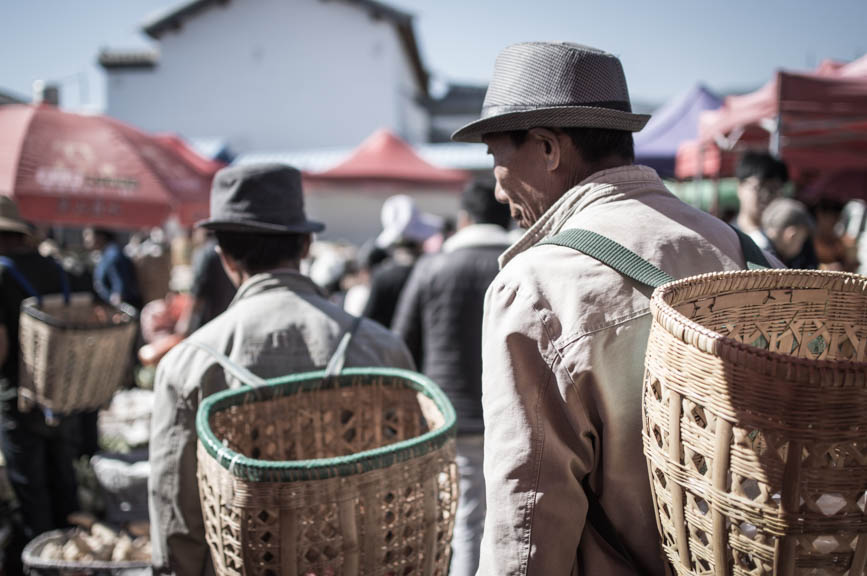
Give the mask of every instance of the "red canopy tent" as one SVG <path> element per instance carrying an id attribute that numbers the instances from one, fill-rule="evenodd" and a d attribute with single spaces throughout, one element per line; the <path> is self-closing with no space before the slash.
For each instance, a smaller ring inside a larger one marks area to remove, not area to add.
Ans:
<path id="1" fill-rule="evenodd" d="M 775 143 L 795 178 L 819 171 L 867 168 L 867 159 L 863 147 L 867 132 L 867 56 L 851 63 L 824 62 L 814 73 L 802 74 L 780 71 L 775 78 L 753 93 L 727 98 L 723 108 L 701 115 L 698 141 L 685 143 L 679 151 L 675 174 L 680 178 L 697 177 L 702 164 L 706 176 L 724 176 L 732 174 L 736 152 L 748 148 L 767 148 Z"/>
<path id="2" fill-rule="evenodd" d="M 133 228 L 160 225 L 174 211 L 186 226 L 206 215 L 210 181 L 218 165 L 207 166 L 188 158 L 192 151 L 180 152 L 178 146 L 152 137 L 134 128 L 107 117 L 82 115 L 65 112 L 51 106 L 9 105 L 0 108 L 0 193 L 15 199 L 24 218 L 39 223 L 69 225 L 92 225 L 120 228 Z"/>
<path id="3" fill-rule="evenodd" d="M 405 183 L 428 185 L 452 185 L 459 186 L 465 183 L 470 177 L 466 172 L 439 168 L 430 164 L 418 156 L 411 146 L 388 130 L 381 129 L 375 132 L 360 144 L 350 157 L 331 169 L 317 173 L 309 173 L 304 176 L 312 183 L 321 182 L 356 182 L 371 181 Z"/>

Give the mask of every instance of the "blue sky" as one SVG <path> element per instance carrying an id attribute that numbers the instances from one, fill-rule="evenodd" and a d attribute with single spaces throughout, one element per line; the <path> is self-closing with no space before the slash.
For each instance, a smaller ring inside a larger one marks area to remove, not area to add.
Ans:
<path id="1" fill-rule="evenodd" d="M 617 54 L 623 61 L 633 99 L 660 103 L 702 80 L 715 90 L 753 89 L 768 79 L 776 68 L 802 69 L 812 67 L 826 58 L 850 60 L 867 52 L 867 0 L 731 0 L 712 2 L 700 0 L 593 0 L 385 0 L 416 14 L 416 29 L 425 63 L 435 76 L 454 80 L 484 82 L 489 77 L 497 52 L 508 43 L 531 40 L 567 40 L 596 46 Z M 127 48 L 147 45 L 138 27 L 150 13 L 176 5 L 179 0 L 0 0 L 0 88 L 29 97 L 31 83 L 36 79 L 59 80 L 62 84 L 64 106 L 101 109 L 104 102 L 104 80 L 95 60 L 101 46 Z"/>

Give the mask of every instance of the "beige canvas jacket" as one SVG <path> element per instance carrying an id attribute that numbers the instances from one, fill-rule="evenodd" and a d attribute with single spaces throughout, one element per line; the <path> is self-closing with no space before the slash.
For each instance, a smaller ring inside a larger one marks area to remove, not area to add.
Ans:
<path id="1" fill-rule="evenodd" d="M 641 397 L 644 354 L 651 320 L 648 307 L 651 290 L 625 278 L 593 258 L 562 246 L 533 246 L 541 240 L 568 228 L 585 228 L 612 238 L 676 278 L 717 271 L 741 269 L 744 264 L 738 237 L 727 224 L 682 202 L 668 192 L 652 168 L 630 166 L 598 172 L 563 196 L 514 246 L 501 256 L 501 271 L 487 292 L 483 344 L 483 399 L 485 427 L 485 471 L 488 507 L 479 574 L 487 576 L 516 575 L 553 576 L 575 574 L 615 576 L 635 573 L 586 521 L 587 501 L 581 482 L 585 475 L 629 553 L 647 574 L 662 574 L 663 570 L 641 438 Z"/>
<path id="2" fill-rule="evenodd" d="M 151 474 L 149 484 L 149 500 L 154 572 L 193 576 L 213 573 L 204 531 L 196 477 L 197 469 L 195 415 L 202 399 L 226 388 L 240 386 L 207 353 L 182 343 L 168 354 L 159 365 L 156 378 L 150 449 Z M 206 344 L 265 379 L 322 368 L 326 365 L 342 336 L 352 325 L 354 318 L 326 300 L 310 279 L 292 270 L 278 270 L 252 277 L 240 287 L 229 309 L 188 338 Z M 388 366 L 413 369 L 413 362 L 403 342 L 396 336 L 376 323 L 365 320 L 360 325 L 347 352 L 346 366 Z"/>

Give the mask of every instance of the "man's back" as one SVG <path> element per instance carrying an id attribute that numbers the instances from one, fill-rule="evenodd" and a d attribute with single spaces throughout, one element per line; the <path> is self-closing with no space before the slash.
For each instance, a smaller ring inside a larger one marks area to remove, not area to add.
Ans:
<path id="1" fill-rule="evenodd" d="M 170 569 L 177 574 L 199 574 L 205 566 L 210 566 L 210 556 L 205 543 L 195 470 L 195 415 L 200 401 L 209 395 L 241 383 L 227 380 L 225 372 L 210 355 L 183 342 L 160 363 L 156 383 L 157 398 L 161 403 L 155 406 L 150 457 L 152 468 L 150 490 L 154 560 L 157 569 Z M 296 272 L 283 270 L 254 276 L 242 285 L 230 308 L 190 337 L 190 341 L 205 344 L 263 378 L 270 378 L 322 368 L 326 364 L 344 333 L 352 326 L 354 318 L 324 299 L 312 281 Z M 347 353 L 346 366 L 387 366 L 412 369 L 412 360 L 401 341 L 379 325 L 364 320 L 360 325 Z"/>
<path id="2" fill-rule="evenodd" d="M 488 523 L 502 545 L 485 540 L 481 573 L 538 574 L 632 574 L 636 571 L 617 555 L 587 518 L 588 498 L 581 481 L 586 478 L 630 554 L 651 574 L 661 573 L 658 537 L 641 442 L 641 398 L 644 353 L 650 324 L 649 289 L 634 283 L 593 258 L 561 246 L 530 247 L 563 229 L 586 228 L 615 240 L 676 278 L 714 271 L 742 268 L 743 259 L 736 233 L 719 220 L 685 205 L 665 190 L 655 173 L 645 167 L 624 167 L 595 174 L 571 191 L 504 256 L 504 267 L 487 296 L 484 351 L 485 365 L 486 474 L 490 494 Z M 526 546 L 509 546 L 519 540 Z"/>
<path id="3" fill-rule="evenodd" d="M 494 225 L 487 225 L 500 230 L 496 238 L 501 242 L 487 245 L 467 244 L 450 251 L 448 242 L 444 252 L 426 257 L 418 262 L 401 296 L 392 327 L 406 342 L 420 371 L 432 378 L 446 393 L 457 410 L 460 433 L 481 433 L 483 429 L 481 406 L 481 334 L 485 292 L 499 270 L 497 259 L 508 245 L 505 231 Z"/>

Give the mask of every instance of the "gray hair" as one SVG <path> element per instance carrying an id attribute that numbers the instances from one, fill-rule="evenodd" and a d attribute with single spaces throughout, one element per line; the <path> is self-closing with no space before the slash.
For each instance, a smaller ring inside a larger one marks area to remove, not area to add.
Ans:
<path id="1" fill-rule="evenodd" d="M 805 228 L 811 231 L 814 229 L 814 222 L 807 208 L 803 203 L 793 199 L 787 198 L 780 198 L 771 202 L 764 211 L 762 215 L 761 223 L 763 231 L 781 231 L 788 227 L 793 226 L 799 228 Z"/>

